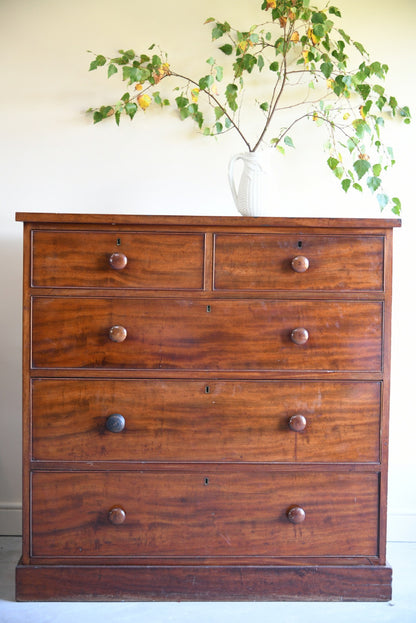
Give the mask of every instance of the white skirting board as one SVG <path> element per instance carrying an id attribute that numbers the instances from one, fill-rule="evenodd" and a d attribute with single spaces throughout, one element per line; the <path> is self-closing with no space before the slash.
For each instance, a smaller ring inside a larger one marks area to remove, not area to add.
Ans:
<path id="1" fill-rule="evenodd" d="M 416 541 L 416 512 L 402 512 L 400 513 L 390 513 L 388 516 L 387 541 L 404 542 L 409 542 Z M 21 536 L 22 516 L 21 503 L 0 503 L 0 536 Z"/>

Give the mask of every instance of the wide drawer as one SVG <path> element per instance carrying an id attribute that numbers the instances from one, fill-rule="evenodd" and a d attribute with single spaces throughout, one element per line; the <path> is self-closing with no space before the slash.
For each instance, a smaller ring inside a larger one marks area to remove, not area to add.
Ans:
<path id="1" fill-rule="evenodd" d="M 32 383 L 32 455 L 35 460 L 76 461 L 113 461 L 274 462 L 378 462 L 380 458 L 379 434 L 381 387 L 379 382 L 283 381 L 222 381 L 160 380 L 34 379 Z"/>
<path id="2" fill-rule="evenodd" d="M 384 236 L 346 235 L 233 234 L 220 233 L 215 236 L 215 258 L 214 285 L 216 290 L 288 290 L 305 291 L 309 290 L 348 291 L 380 291 L 384 289 Z"/>
<path id="3" fill-rule="evenodd" d="M 204 234 L 171 234 L 151 232 L 125 233 L 107 233 L 79 231 L 58 232 L 54 231 L 34 231 L 32 241 L 32 274 L 31 283 L 33 287 L 122 288 L 155 289 L 202 289 L 204 282 Z"/>
<path id="4" fill-rule="evenodd" d="M 378 475 L 371 473 L 333 473 L 315 472 L 307 473 L 263 472 L 195 472 L 53 473 L 37 472 L 32 474 L 32 555 L 45 557 L 140 556 L 228 557 L 233 556 L 376 556 L 378 528 Z M 304 522 L 292 525 L 287 513 L 295 507 L 298 519 L 304 512 Z"/>
<path id="5" fill-rule="evenodd" d="M 225 370 L 329 370 L 380 371 L 382 367 L 383 302 L 241 300 L 137 299 L 33 297 L 32 306 L 32 368 L 99 368 Z M 297 330 L 309 339 L 301 345 L 292 341 Z"/>

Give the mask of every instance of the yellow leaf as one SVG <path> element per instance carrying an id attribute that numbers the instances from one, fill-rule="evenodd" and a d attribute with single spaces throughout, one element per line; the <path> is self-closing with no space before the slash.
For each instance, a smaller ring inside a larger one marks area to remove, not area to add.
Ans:
<path id="1" fill-rule="evenodd" d="M 300 38 L 299 36 L 299 32 L 298 31 L 294 31 L 291 37 L 291 41 L 294 42 L 299 42 Z"/>
<path id="2" fill-rule="evenodd" d="M 360 106 L 360 114 L 363 120 L 365 120 L 366 116 L 364 110 L 364 106 Z"/>
<path id="3" fill-rule="evenodd" d="M 146 110 L 149 106 L 151 103 L 151 98 L 148 94 L 144 94 L 140 96 L 138 96 L 137 100 L 139 105 L 142 110 Z"/>
<path id="4" fill-rule="evenodd" d="M 308 31 L 308 36 L 313 43 L 313 44 L 317 44 L 319 41 L 319 40 L 314 33 L 312 28 L 309 28 Z"/>
<path id="5" fill-rule="evenodd" d="M 142 90 L 143 86 L 142 84 L 138 83 L 137 83 L 135 87 L 136 90 L 138 91 Z"/>
<path id="6" fill-rule="evenodd" d="M 240 50 L 244 53 L 246 52 L 248 46 L 248 42 L 245 40 L 244 40 L 240 42 L 239 45 Z"/>
<path id="7" fill-rule="evenodd" d="M 195 88 L 191 90 L 191 98 L 193 103 L 197 103 L 198 101 L 200 89 L 199 88 Z"/>
<path id="8" fill-rule="evenodd" d="M 327 87 L 328 89 L 332 89 L 334 84 L 334 80 L 332 79 L 327 79 Z"/>
<path id="9" fill-rule="evenodd" d="M 368 161 L 370 159 L 368 155 L 362 153 L 358 155 L 360 160 L 364 160 Z"/>
<path id="10" fill-rule="evenodd" d="M 318 113 L 315 111 L 313 114 L 313 118 L 312 116 L 313 121 L 317 121 L 318 117 Z"/>
<path id="11" fill-rule="evenodd" d="M 345 113 L 343 117 L 344 120 L 346 120 L 350 117 L 350 113 Z"/>
<path id="12" fill-rule="evenodd" d="M 291 21 L 295 21 L 296 17 L 296 15 L 292 12 L 294 11 L 290 10 L 288 16 L 289 20 Z"/>
<path id="13" fill-rule="evenodd" d="M 304 60 L 305 64 L 308 63 L 309 59 L 309 51 L 307 50 L 303 50 L 302 53 Z"/>
<path id="14" fill-rule="evenodd" d="M 270 9 L 275 9 L 276 7 L 276 0 L 267 0 L 267 5 L 266 10 Z"/>
<path id="15" fill-rule="evenodd" d="M 217 85 L 214 83 L 211 88 L 211 92 L 215 95 L 218 95 L 218 92 Z"/>

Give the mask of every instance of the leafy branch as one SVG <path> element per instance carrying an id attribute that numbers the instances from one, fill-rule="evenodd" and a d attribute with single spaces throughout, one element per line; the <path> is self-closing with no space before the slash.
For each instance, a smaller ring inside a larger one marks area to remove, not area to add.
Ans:
<path id="1" fill-rule="evenodd" d="M 386 121 L 395 117 L 409 124 L 411 115 L 408 106 L 399 106 L 396 98 L 386 93 L 383 83 L 389 67 L 377 61 L 371 61 L 365 48 L 335 23 L 341 19 L 341 11 L 328 2 L 321 9 L 311 5 L 309 0 L 256 0 L 268 18 L 246 31 L 236 30 L 226 21 L 208 18 L 205 23 L 211 27 L 212 41 L 221 43 L 216 50 L 229 61 L 227 70 L 212 57 L 206 60 L 209 68 L 199 79 L 175 69 L 168 61 L 167 54 L 157 49 L 154 44 L 144 53 L 137 54 L 133 49 L 121 50 L 112 58 L 95 53 L 89 69 L 106 68 L 108 78 L 120 73 L 128 89 L 116 103 L 91 110 L 95 124 L 113 115 L 118 125 L 123 114 L 133 119 L 139 110 L 146 111 L 150 106 L 171 107 L 171 100 L 160 92 L 170 82 L 170 93 L 176 93 L 174 101 L 181 120 L 192 119 L 205 136 L 218 136 L 225 132 L 236 131 L 249 151 L 256 151 L 263 145 L 283 110 L 296 112 L 293 120 L 268 140 L 282 154 L 286 146 L 295 147 L 289 131 L 300 121 L 309 120 L 316 126 L 325 126 L 328 131 L 327 148 L 329 152 L 327 163 L 346 193 L 351 187 L 362 192 L 364 182 L 376 195 L 381 210 L 388 206 L 397 215 L 402 205 L 397 197 L 390 198 L 382 189 L 382 174 L 395 163 L 392 149 L 382 144 L 381 133 Z M 240 120 L 244 93 L 253 93 L 255 109 L 261 112 L 257 135 L 251 139 Z M 283 95 L 289 93 L 294 79 L 296 87 L 303 83 L 308 89 L 307 95 L 300 100 L 293 97 L 290 104 L 280 105 Z M 358 57 L 358 68 L 352 61 Z M 259 91 L 259 73 L 262 77 Z"/>

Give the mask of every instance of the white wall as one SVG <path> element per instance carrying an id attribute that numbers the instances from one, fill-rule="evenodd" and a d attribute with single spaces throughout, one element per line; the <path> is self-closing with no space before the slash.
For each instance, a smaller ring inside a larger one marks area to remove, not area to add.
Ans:
<path id="1" fill-rule="evenodd" d="M 0 486 L 0 534 L 20 533 L 20 461 L 21 401 L 20 389 L 21 225 L 14 223 L 14 211 L 28 211 L 235 215 L 225 173 L 229 157 L 245 147 L 230 133 L 219 142 L 199 135 L 190 122 L 179 123 L 173 111 L 148 110 L 145 115 L 139 114 L 133 123 L 125 119 L 118 129 L 112 121 L 94 126 L 84 110 L 117 98 L 123 93 L 115 77 L 108 83 L 103 72 L 88 73 L 90 58 L 86 50 L 112 55 L 119 48 L 143 49 L 154 41 L 170 52 L 170 64 L 200 76 L 212 51 L 209 27 L 201 25 L 211 15 L 243 27 L 250 27 L 261 0 L 189 0 L 147 3 L 137 0 L 70 0 L 1 0 L 0 5 L 0 220 Z M 414 539 L 416 532 L 416 455 L 413 441 L 416 435 L 413 353 L 416 349 L 416 333 L 413 329 L 415 220 L 412 188 L 414 161 L 415 126 L 405 129 L 396 125 L 388 132 L 399 162 L 390 177 L 390 187 L 403 199 L 403 228 L 395 232 L 393 348 L 389 525 L 390 539 Z M 308 124 L 294 133 L 294 140 L 302 146 L 277 162 L 273 199 L 273 214 L 282 215 L 381 216 L 372 196 L 344 195 L 326 165 L 315 156 L 316 139 L 309 135 Z M 395 0 L 393 16 L 390 0 L 333 0 L 344 14 L 344 29 L 366 45 L 373 57 L 390 65 L 389 89 L 404 103 L 412 105 L 415 97 L 414 75 L 416 3 L 412 0 Z"/>

